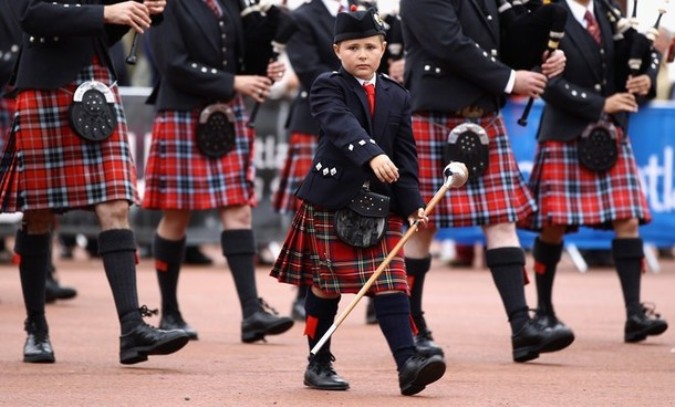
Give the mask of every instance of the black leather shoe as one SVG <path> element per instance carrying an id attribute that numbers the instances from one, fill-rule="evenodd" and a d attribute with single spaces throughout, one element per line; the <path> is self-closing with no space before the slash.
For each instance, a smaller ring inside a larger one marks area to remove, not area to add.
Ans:
<path id="1" fill-rule="evenodd" d="M 52 268 L 47 274 L 45 286 L 45 299 L 46 303 L 54 303 L 57 299 L 61 299 L 61 300 L 74 298 L 77 294 L 77 292 L 74 288 L 60 285 L 53 275 L 54 271 L 53 266 L 51 266 Z"/>
<path id="2" fill-rule="evenodd" d="M 202 265 L 204 266 L 213 264 L 213 260 L 207 256 L 200 250 L 199 246 L 194 246 L 190 245 L 186 247 L 184 257 L 184 263 L 192 265 Z"/>
<path id="3" fill-rule="evenodd" d="M 628 343 L 633 343 L 645 340 L 647 336 L 652 336 L 659 335 L 666 331 L 668 327 L 667 322 L 663 319 L 661 319 L 660 314 L 656 313 L 652 307 L 647 307 L 643 304 L 642 308 L 642 312 L 632 314 L 626 320 L 624 334 L 625 332 L 624 340 Z"/>
<path id="4" fill-rule="evenodd" d="M 306 317 L 305 304 L 304 299 L 300 299 L 296 298 L 293 303 L 291 313 L 291 318 L 296 321 L 305 321 Z"/>
<path id="5" fill-rule="evenodd" d="M 49 339 L 47 321 L 33 321 L 28 318 L 25 322 L 25 329 L 28 335 L 27 336 L 23 351 L 23 361 L 26 363 L 54 363 L 55 359 L 52 347 Z"/>
<path id="6" fill-rule="evenodd" d="M 538 324 L 544 328 L 548 328 L 555 331 L 563 332 L 570 336 L 574 339 L 574 335 L 572 330 L 559 320 L 554 314 L 537 311 L 533 319 L 535 323 Z"/>
<path id="7" fill-rule="evenodd" d="M 432 336 L 430 331 L 427 329 L 422 330 L 424 331 L 419 331 L 418 334 L 414 336 L 414 340 L 415 346 L 419 352 L 428 356 L 437 355 L 444 357 L 444 352 L 440 346 L 435 343 Z"/>
<path id="8" fill-rule="evenodd" d="M 120 336 L 120 362 L 123 364 L 136 364 L 147 360 L 149 355 L 167 355 L 176 352 L 185 346 L 189 340 L 188 334 L 181 330 L 166 331 L 155 328 L 144 323 L 141 323 L 128 333 Z"/>
<path id="9" fill-rule="evenodd" d="M 304 375 L 304 385 L 314 389 L 329 390 L 347 390 L 349 387 L 349 383 L 336 373 L 331 363 L 336 360 L 331 353 L 320 353 L 315 356 L 311 356 L 308 358 L 309 362 Z"/>
<path id="10" fill-rule="evenodd" d="M 159 329 L 168 331 L 171 330 L 181 330 L 185 332 L 190 340 L 198 340 L 198 334 L 196 330 L 184 321 L 180 312 L 169 313 L 163 314 L 159 325 Z"/>
<path id="11" fill-rule="evenodd" d="M 294 322 L 290 317 L 286 317 L 278 316 L 278 312 L 269 306 L 264 300 L 260 299 L 261 309 L 243 320 L 241 324 L 241 340 L 245 343 L 250 343 L 265 339 L 265 335 L 277 335 L 285 332 L 293 326 Z"/>
<path id="12" fill-rule="evenodd" d="M 373 298 L 369 297 L 368 300 L 366 312 L 366 324 L 371 325 L 377 324 L 378 323 L 375 312 L 374 306 L 374 302 Z"/>
<path id="13" fill-rule="evenodd" d="M 523 327 L 520 331 L 512 336 L 513 359 L 517 362 L 524 362 L 538 358 L 540 353 L 554 352 L 563 349 L 571 344 L 574 340 L 574 336 L 570 330 L 555 330 L 543 326 L 537 323 L 534 319 L 530 319 Z"/>
<path id="14" fill-rule="evenodd" d="M 418 352 L 408 359 L 399 373 L 399 385 L 402 395 L 410 396 L 418 393 L 425 389 L 427 385 L 440 379 L 444 374 L 446 369 L 446 365 L 442 356 L 438 355 L 424 355 Z"/>

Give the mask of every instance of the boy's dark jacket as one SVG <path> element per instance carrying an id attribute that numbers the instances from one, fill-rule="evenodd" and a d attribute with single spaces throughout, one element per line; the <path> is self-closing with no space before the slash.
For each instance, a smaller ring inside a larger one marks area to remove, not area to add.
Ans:
<path id="1" fill-rule="evenodd" d="M 331 72 L 320 75 L 311 87 L 310 102 L 312 114 L 321 126 L 317 149 L 311 169 L 297 193 L 298 197 L 314 205 L 331 210 L 342 208 L 358 194 L 365 181 L 369 180 L 371 190 L 391 196 L 391 211 L 406 217 L 425 205 L 419 192 L 416 145 L 412 134 L 410 96 L 404 88 L 386 76 L 378 74 L 376 82 L 375 111 L 371 119 L 366 94 L 356 78 L 341 68 L 339 72 Z M 387 154 L 398 168 L 400 177 L 394 184 L 385 184 L 378 181 L 369 165 L 370 160 L 380 154 Z"/>

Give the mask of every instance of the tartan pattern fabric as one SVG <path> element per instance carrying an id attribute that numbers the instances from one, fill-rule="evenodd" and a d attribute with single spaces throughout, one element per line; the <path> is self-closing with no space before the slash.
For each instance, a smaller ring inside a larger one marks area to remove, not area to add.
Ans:
<path id="1" fill-rule="evenodd" d="M 317 146 L 317 137 L 311 134 L 295 132 L 290 135 L 287 154 L 283 168 L 279 177 L 279 181 L 278 186 L 273 195 L 273 207 L 275 211 L 281 214 L 291 213 L 297 211 L 300 206 L 301 200 L 296 197 L 295 193 L 301 184 L 304 178 L 311 168 L 312 162 Z"/>
<path id="2" fill-rule="evenodd" d="M 558 141 L 546 141 L 538 145 L 529 185 L 537 200 L 539 211 L 520 223 L 520 227 L 539 231 L 543 226 L 562 225 L 568 226 L 570 231 L 574 231 L 580 226 L 588 226 L 601 229 L 612 229 L 612 221 L 636 218 L 643 224 L 651 221 L 651 215 L 641 185 L 630 141 L 617 129 L 621 139 L 617 163 L 612 169 L 604 173 L 593 172 L 580 165 L 578 159 L 578 139 L 566 142 Z"/>
<path id="3" fill-rule="evenodd" d="M 509 142 L 501 115 L 492 114 L 474 121 L 486 130 L 489 138 L 489 164 L 484 174 L 476 179 L 468 181 L 462 188 L 450 190 L 429 215 L 429 226 L 435 228 L 476 226 L 515 222 L 526 217 L 536 209 L 535 202 L 518 167 Z M 413 114 L 413 131 L 417 147 L 419 167 L 420 191 L 425 202 L 429 202 L 444 183 L 443 170 L 447 164 L 443 159 L 443 152 L 450 131 L 455 127 L 465 122 L 465 119 L 457 116 L 431 113 Z"/>
<path id="4" fill-rule="evenodd" d="M 220 158 L 209 158 L 200 153 L 195 141 L 196 131 L 200 110 L 186 111 L 161 111 L 156 115 L 153 128 L 153 136 L 145 172 L 145 185 L 142 207 L 149 209 L 168 209 L 201 210 L 226 207 L 236 205 L 256 205 L 256 198 L 254 188 L 255 170 L 253 160 L 254 131 L 246 127 L 247 120 L 243 99 L 239 96 L 229 103 L 234 113 L 236 137 L 235 147 L 232 151 Z"/>
<path id="5" fill-rule="evenodd" d="M 390 251 L 400 240 L 402 236 L 403 219 L 397 216 L 390 216 L 388 220 L 388 229 L 382 241 L 372 247 L 364 249 L 355 248 L 344 243 L 337 238 L 334 229 L 335 211 L 326 211 L 304 202 L 295 215 L 286 237 L 280 254 L 270 274 L 281 282 L 297 285 L 313 285 L 328 293 L 357 293 L 372 274 L 383 261 Z M 395 291 L 408 292 L 403 254 L 402 249 L 393 259 L 369 290 L 368 294 L 386 291 Z"/>
<path id="6" fill-rule="evenodd" d="M 0 211 L 7 212 L 46 209 L 61 213 L 71 209 L 92 209 L 96 204 L 116 200 L 126 200 L 132 203 L 139 202 L 136 187 L 136 168 L 128 144 L 126 121 L 117 87 L 111 86 L 115 99 L 115 110 L 118 124 L 116 129 L 110 137 L 100 142 L 89 142 L 76 135 L 69 125 L 68 111 L 75 89 L 85 81 L 95 80 L 110 86 L 115 79 L 107 68 L 100 65 L 95 61 L 84 68 L 72 83 L 62 88 L 54 90 L 24 90 L 17 95 L 15 122 L 0 163 Z"/>

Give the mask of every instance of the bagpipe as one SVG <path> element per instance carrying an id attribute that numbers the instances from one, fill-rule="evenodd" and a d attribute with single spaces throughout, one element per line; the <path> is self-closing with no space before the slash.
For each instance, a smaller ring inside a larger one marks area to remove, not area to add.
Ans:
<path id="1" fill-rule="evenodd" d="M 514 69 L 533 69 L 538 70 L 545 52 L 551 53 L 557 49 L 563 36 L 568 15 L 567 10 L 553 0 L 500 0 L 499 8 L 501 27 L 501 46 L 500 53 L 502 61 Z M 527 123 L 527 119 L 535 98 L 530 98 L 518 123 L 524 127 Z"/>
<path id="2" fill-rule="evenodd" d="M 246 71 L 258 75 L 266 75 L 268 64 L 273 61 L 277 61 L 279 56 L 283 53 L 289 40 L 298 29 L 297 23 L 290 12 L 286 9 L 274 6 L 267 0 L 240 0 L 240 12 L 247 37 L 247 50 L 245 60 Z M 255 122 L 261 103 L 256 101 L 251 113 L 248 124 L 249 129 L 255 127 Z M 269 78 L 274 81 L 278 78 Z"/>
<path id="3" fill-rule="evenodd" d="M 614 65 L 617 67 L 615 80 L 619 89 L 625 89 L 625 85 L 629 77 L 633 77 L 644 73 L 651 62 L 651 57 L 654 41 L 658 35 L 659 26 L 663 16 L 666 12 L 669 0 L 663 0 L 662 4 L 658 9 L 658 17 L 653 26 L 645 33 L 640 33 L 637 29 L 638 24 L 637 17 L 637 0 L 633 0 L 633 12 L 630 19 L 623 16 L 620 9 L 609 0 L 600 0 L 600 4 L 605 11 L 614 33 L 615 55 Z"/>

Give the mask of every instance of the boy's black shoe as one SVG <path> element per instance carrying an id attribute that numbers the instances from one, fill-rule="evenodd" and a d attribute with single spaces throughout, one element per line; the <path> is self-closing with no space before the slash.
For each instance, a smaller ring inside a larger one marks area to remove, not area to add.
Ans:
<path id="1" fill-rule="evenodd" d="M 243 320 L 241 324 L 241 340 L 245 343 L 250 343 L 265 339 L 265 335 L 277 335 L 285 332 L 293 326 L 294 322 L 290 317 L 286 317 L 278 316 L 278 312 L 272 308 L 260 298 L 261 309 Z"/>
<path id="2" fill-rule="evenodd" d="M 440 379 L 444 374 L 446 369 L 446 365 L 442 356 L 438 355 L 424 355 L 418 352 L 408 359 L 399 373 L 399 384 L 402 395 L 410 396 L 418 393 L 425 389 L 427 385 Z"/>
<path id="3" fill-rule="evenodd" d="M 168 331 L 171 330 L 181 330 L 185 332 L 190 340 L 198 340 L 198 334 L 196 330 L 184 321 L 180 312 L 177 312 L 167 313 L 163 313 L 161 320 L 160 319 L 159 329 Z"/>
<path id="4" fill-rule="evenodd" d="M 625 324 L 625 334 L 624 338 L 625 342 L 630 343 L 638 342 L 646 339 L 647 336 L 659 335 L 666 331 L 668 327 L 667 322 L 663 319 L 660 318 L 660 314 L 656 313 L 652 307 L 648 308 L 643 305 L 641 312 L 634 313 L 629 316 Z"/>
<path id="5" fill-rule="evenodd" d="M 35 321 L 28 319 L 25 322 L 25 329 L 28 335 L 27 336 L 23 351 L 23 361 L 26 363 L 54 363 L 55 359 L 52 347 L 49 339 L 47 321 Z"/>
<path id="6" fill-rule="evenodd" d="M 188 334 L 181 330 L 166 331 L 155 328 L 144 323 L 141 323 L 128 333 L 120 336 L 120 363 L 125 364 L 133 364 L 146 361 L 149 355 L 167 355 L 176 352 L 186 345 L 189 340 Z"/>
<path id="7" fill-rule="evenodd" d="M 414 336 L 414 340 L 415 346 L 419 352 L 428 356 L 437 355 L 444 357 L 444 352 L 440 346 L 434 342 L 433 338 L 430 331 L 427 328 L 418 332 L 418 334 Z"/>
<path id="8" fill-rule="evenodd" d="M 332 365 L 335 358 L 330 352 L 324 352 L 308 358 L 309 362 L 304 375 L 304 385 L 314 389 L 329 390 L 347 390 L 349 387 L 349 383 L 336 373 Z"/>
<path id="9" fill-rule="evenodd" d="M 540 353 L 553 352 L 563 349 L 571 344 L 574 340 L 574 336 L 570 330 L 554 330 L 543 326 L 537 323 L 534 319 L 530 319 L 521 329 L 520 331 L 512 336 L 513 359 L 517 362 L 524 362 L 538 358 Z"/>
<path id="10" fill-rule="evenodd" d="M 537 310 L 533 319 L 536 323 L 545 328 L 548 328 L 555 331 L 565 332 L 569 335 L 571 335 L 573 339 L 574 337 L 573 331 L 557 318 L 555 314 L 547 313 Z"/>

